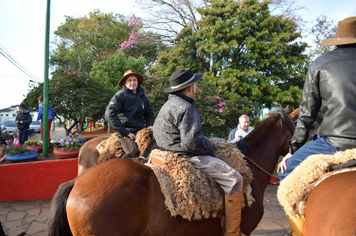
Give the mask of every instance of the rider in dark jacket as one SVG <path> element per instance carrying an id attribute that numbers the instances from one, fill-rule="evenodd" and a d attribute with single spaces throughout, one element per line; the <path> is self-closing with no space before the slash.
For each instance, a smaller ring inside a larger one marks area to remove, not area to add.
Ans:
<path id="1" fill-rule="evenodd" d="M 278 166 L 279 177 L 282 181 L 304 160 L 309 156 L 315 154 L 327 154 L 331 155 L 338 151 L 356 147 L 356 101 L 355 97 L 356 87 L 356 17 L 349 17 L 339 22 L 337 28 L 336 37 L 326 40 L 321 43 L 322 46 L 328 46 L 337 45 L 336 49 L 319 57 L 310 65 L 304 85 L 299 117 L 294 134 L 290 142 L 290 150 Z M 320 127 L 319 134 L 315 135 L 312 140 L 306 144 L 309 134 L 318 115 L 319 110 L 323 118 L 322 123 Z M 303 219 L 297 222 L 290 221 L 292 231 L 294 236 L 296 232 L 303 232 Z"/>
<path id="2" fill-rule="evenodd" d="M 107 108 L 105 115 L 106 120 L 110 123 L 114 130 L 121 134 L 123 136 L 127 136 L 131 133 L 136 134 L 140 130 L 146 127 L 153 126 L 154 120 L 154 115 L 149 102 L 147 98 L 144 93 L 144 90 L 140 87 L 137 88 L 137 94 L 135 94 L 124 86 L 123 89 L 116 93 L 112 98 Z"/>
<path id="3" fill-rule="evenodd" d="M 129 69 L 119 81 L 119 86 L 123 88 L 113 96 L 108 105 L 105 114 L 105 118 L 117 133 L 119 138 L 121 139 L 121 144 L 126 154 L 125 156 L 134 157 L 138 157 L 138 148 L 135 142 L 136 134 L 138 131 L 146 127 L 152 129 L 154 121 L 154 115 L 149 102 L 144 93 L 144 90 L 139 85 L 143 84 L 143 79 L 142 75 L 133 72 Z"/>

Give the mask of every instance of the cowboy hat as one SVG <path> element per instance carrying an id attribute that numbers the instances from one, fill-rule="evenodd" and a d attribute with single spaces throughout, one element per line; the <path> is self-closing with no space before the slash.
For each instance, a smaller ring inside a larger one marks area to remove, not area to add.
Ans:
<path id="1" fill-rule="evenodd" d="M 169 80 L 171 87 L 163 91 L 166 93 L 173 93 L 175 92 L 183 89 L 186 88 L 195 83 L 201 78 L 203 74 L 202 73 L 198 73 L 194 74 L 189 68 L 187 69 L 180 69 L 174 72 L 169 79 Z"/>
<path id="2" fill-rule="evenodd" d="M 336 37 L 325 40 L 320 44 L 323 46 L 328 46 L 339 45 L 352 44 L 356 43 L 356 17 L 350 17 L 338 22 L 338 24 L 336 33 Z"/>
<path id="3" fill-rule="evenodd" d="M 132 75 L 136 76 L 136 77 L 138 80 L 138 85 L 141 85 L 143 82 L 143 76 L 141 74 L 133 72 L 130 70 L 129 70 L 125 72 L 123 77 L 120 80 L 118 84 L 119 84 L 119 87 L 122 87 L 124 82 L 125 82 L 126 78 Z"/>

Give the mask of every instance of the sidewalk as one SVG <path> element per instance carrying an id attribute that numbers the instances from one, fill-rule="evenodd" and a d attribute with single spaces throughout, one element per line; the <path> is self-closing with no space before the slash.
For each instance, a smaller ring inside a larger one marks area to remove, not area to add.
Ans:
<path id="1" fill-rule="evenodd" d="M 50 131 L 50 134 L 51 140 L 57 141 L 62 137 L 66 135 L 65 130 L 63 127 L 57 127 L 56 126 L 55 131 Z M 35 135 L 31 137 L 28 138 L 29 140 L 34 139 L 37 141 L 41 141 L 41 134 L 39 133 L 35 133 Z"/>
<path id="2" fill-rule="evenodd" d="M 50 204 L 50 200 L 46 201 L 28 201 L 6 202 L 0 202 L 0 219 L 6 234 L 10 236 L 16 236 L 23 232 L 27 232 L 26 236 L 47 236 L 47 226 Z M 278 185 L 269 185 L 265 192 L 264 206 L 265 210 L 263 218 L 258 226 L 251 235 L 254 236 L 283 236 L 288 232 L 289 226 L 287 218 L 282 208 L 279 204 L 276 196 Z"/>

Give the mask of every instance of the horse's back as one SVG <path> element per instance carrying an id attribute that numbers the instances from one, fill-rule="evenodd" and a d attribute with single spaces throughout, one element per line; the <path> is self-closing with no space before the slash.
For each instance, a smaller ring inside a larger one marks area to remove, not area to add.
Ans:
<path id="1" fill-rule="evenodd" d="M 109 136 L 100 136 L 89 140 L 90 141 L 85 142 L 81 149 L 79 154 L 78 157 L 78 175 L 82 174 L 84 171 L 96 165 L 96 162 L 100 154 L 99 153 L 96 148 L 98 144 L 102 142 L 104 140 L 109 138 Z"/>
<path id="2" fill-rule="evenodd" d="M 351 171 L 347 172 L 344 172 L 330 176 L 317 185 L 312 191 L 308 198 L 306 207 L 305 220 L 304 235 L 308 236 L 319 235 L 329 236 L 334 235 L 356 235 L 356 187 L 356 171 Z"/>

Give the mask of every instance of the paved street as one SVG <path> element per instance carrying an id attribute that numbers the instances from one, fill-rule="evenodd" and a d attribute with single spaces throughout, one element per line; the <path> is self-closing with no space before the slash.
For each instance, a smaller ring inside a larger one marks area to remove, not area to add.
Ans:
<path id="1" fill-rule="evenodd" d="M 46 228 L 47 226 L 50 201 L 27 201 L 5 202 L 0 202 L 0 219 L 7 235 L 12 236 L 16 236 L 22 232 L 26 232 L 28 236 L 45 236 L 47 231 Z M 279 204 L 276 197 L 277 185 L 269 185 L 266 190 L 264 203 L 265 207 L 265 211 L 264 216 L 260 223 L 252 235 L 257 236 L 281 236 L 286 234 L 289 228 L 288 221 L 282 208 Z"/>

